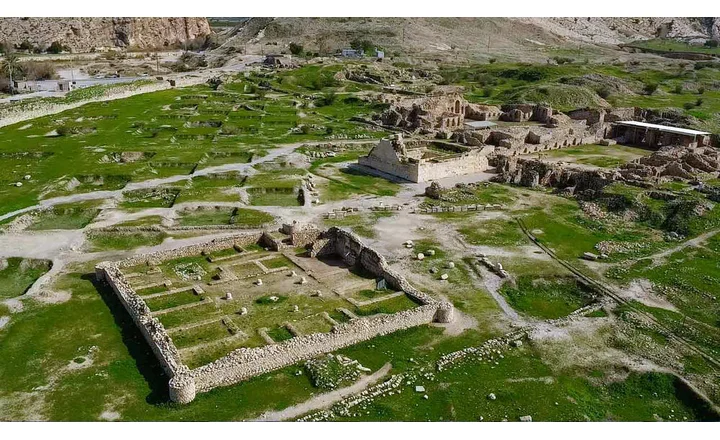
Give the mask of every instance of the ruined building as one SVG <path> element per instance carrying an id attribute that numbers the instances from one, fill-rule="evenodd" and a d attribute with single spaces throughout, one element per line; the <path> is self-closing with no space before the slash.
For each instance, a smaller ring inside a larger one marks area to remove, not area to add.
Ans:
<path id="1" fill-rule="evenodd" d="M 422 182 L 452 176 L 485 171 L 488 167 L 488 154 L 494 150 L 493 146 L 473 147 L 440 142 L 412 142 L 406 145 L 401 134 L 389 138 L 383 139 L 372 149 L 368 155 L 359 158 L 359 164 L 413 182 Z"/>

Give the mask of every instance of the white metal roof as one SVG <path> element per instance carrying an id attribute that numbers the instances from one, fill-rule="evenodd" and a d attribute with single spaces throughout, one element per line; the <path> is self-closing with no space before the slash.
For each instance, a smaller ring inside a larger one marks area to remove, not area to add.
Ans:
<path id="1" fill-rule="evenodd" d="M 623 125 L 652 129 L 679 134 L 694 136 L 703 135 L 708 135 L 712 133 L 688 129 L 668 126 L 635 121 L 620 121 L 616 123 Z"/>

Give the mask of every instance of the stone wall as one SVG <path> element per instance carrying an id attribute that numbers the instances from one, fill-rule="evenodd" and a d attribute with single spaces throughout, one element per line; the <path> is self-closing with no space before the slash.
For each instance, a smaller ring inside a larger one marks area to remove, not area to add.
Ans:
<path id="1" fill-rule="evenodd" d="M 191 371 L 198 392 L 206 392 L 220 386 L 232 385 L 257 375 L 285 367 L 310 358 L 346 347 L 372 338 L 432 322 L 438 310 L 438 305 L 426 305 L 394 314 L 355 319 L 347 323 L 336 325 L 331 333 L 320 333 L 296 337 L 284 342 L 257 348 L 241 348 L 214 362 Z"/>
<path id="2" fill-rule="evenodd" d="M 446 158 L 422 159 L 425 148 L 421 145 L 407 148 L 400 137 L 396 139 L 382 139 L 378 144 L 368 155 L 359 158 L 358 163 L 412 182 L 420 182 L 452 176 L 484 171 L 489 167 L 487 156 L 492 152 L 491 147 L 483 148 L 473 148 L 457 145 L 447 144 L 447 148 L 455 153 Z"/>
<path id="3" fill-rule="evenodd" d="M 589 190 L 598 191 L 614 181 L 622 179 L 617 170 L 592 170 L 576 167 L 567 166 L 562 164 L 534 159 L 525 159 L 507 156 L 498 156 L 495 160 L 498 172 L 494 180 L 505 183 L 511 183 L 526 187 L 545 186 L 568 190 L 574 193 Z"/>
<path id="4" fill-rule="evenodd" d="M 451 158 L 420 162 L 416 182 L 423 182 L 453 176 L 485 171 L 489 167 L 487 155 L 481 150 L 474 150 Z"/>
<path id="5" fill-rule="evenodd" d="M 147 254 L 136 256 L 114 263 L 100 263 L 103 264 L 116 264 L 118 268 L 123 269 L 141 264 L 156 265 L 167 260 L 200 255 L 204 252 L 213 252 L 235 246 L 233 245 L 244 246 L 256 243 L 260 240 L 263 232 L 253 232 L 215 239 L 207 242 L 169 250 L 165 250 Z"/>
<path id="6" fill-rule="evenodd" d="M 359 238 L 351 232 L 334 227 L 317 236 L 313 228 L 301 228 L 297 225 L 286 225 L 285 230 L 298 235 L 298 240 L 309 239 L 311 232 L 317 239 L 311 246 L 311 255 L 339 255 L 348 265 L 359 265 L 374 275 L 385 280 L 393 288 L 403 291 L 420 305 L 412 309 L 393 314 L 359 318 L 334 326 L 330 333 L 320 333 L 294 337 L 288 341 L 257 348 L 241 348 L 233 351 L 222 358 L 191 371 L 182 362 L 177 349 L 161 323 L 151 315 L 151 311 L 127 282 L 121 270 L 141 264 L 156 265 L 166 260 L 201 254 L 236 246 L 243 246 L 260 241 L 264 235 L 263 231 L 218 239 L 205 243 L 133 257 L 119 262 L 104 262 L 96 265 L 96 275 L 99 280 L 108 282 L 140 330 L 169 377 L 169 395 L 174 402 L 188 403 L 194 399 L 197 392 L 205 392 L 219 386 L 231 385 L 246 379 L 369 339 L 404 329 L 433 322 L 450 322 L 453 318 L 453 304 L 438 301 L 416 289 L 401 275 L 390 268 L 382 255 L 363 244 Z"/>
<path id="7" fill-rule="evenodd" d="M 110 285 L 120 301 L 143 335 L 167 375 L 171 378 L 180 372 L 186 371 L 187 367 L 182 362 L 178 351 L 161 323 L 151 315 L 151 311 L 144 302 L 135 292 L 127 281 L 116 263 L 105 262 L 96 265 L 96 276 L 99 281 L 105 281 Z"/>

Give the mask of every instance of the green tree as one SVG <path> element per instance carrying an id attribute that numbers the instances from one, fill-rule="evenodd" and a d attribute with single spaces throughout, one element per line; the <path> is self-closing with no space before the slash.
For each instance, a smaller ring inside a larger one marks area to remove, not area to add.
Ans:
<path id="1" fill-rule="evenodd" d="M 3 72 L 8 75 L 10 84 L 9 83 L 10 92 L 12 95 L 14 90 L 13 81 L 13 74 L 20 70 L 19 57 L 13 52 L 9 52 L 5 54 L 5 57 L 0 66 L 2 71 Z"/>
<path id="2" fill-rule="evenodd" d="M 53 41 L 46 51 L 47 53 L 56 54 L 63 52 L 64 48 L 64 47 L 61 43 L 57 41 Z"/>
<path id="3" fill-rule="evenodd" d="M 303 54 L 304 50 L 303 46 L 299 44 L 294 43 L 290 43 L 289 45 L 289 49 L 292 55 L 299 56 Z"/>

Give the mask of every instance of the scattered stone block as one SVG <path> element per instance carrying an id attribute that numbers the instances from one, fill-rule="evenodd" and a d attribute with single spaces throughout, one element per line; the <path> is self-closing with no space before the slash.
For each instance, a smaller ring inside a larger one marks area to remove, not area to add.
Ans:
<path id="1" fill-rule="evenodd" d="M 522 416 L 518 419 L 522 422 L 531 422 L 533 421 L 531 416 L 529 415 L 524 415 L 526 416 Z"/>
<path id="2" fill-rule="evenodd" d="M 418 253 L 417 255 L 417 259 L 420 260 L 424 260 L 425 256 L 423 253 Z"/>
<path id="3" fill-rule="evenodd" d="M 446 273 L 444 273 L 440 276 L 441 280 L 447 280 L 449 277 L 450 276 Z"/>
<path id="4" fill-rule="evenodd" d="M 493 393 L 491 393 L 486 397 L 490 400 L 496 400 L 496 395 Z"/>
<path id="5" fill-rule="evenodd" d="M 262 279 L 257 279 L 256 284 L 258 286 L 262 286 L 263 284 L 263 283 Z"/>
<path id="6" fill-rule="evenodd" d="M 595 254 L 590 252 L 584 252 L 583 254 L 583 258 L 590 261 L 595 261 L 598 259 L 598 255 Z"/>
<path id="7" fill-rule="evenodd" d="M 415 391 L 419 393 L 424 393 L 426 391 L 424 386 L 418 385 L 419 386 L 415 386 Z"/>

